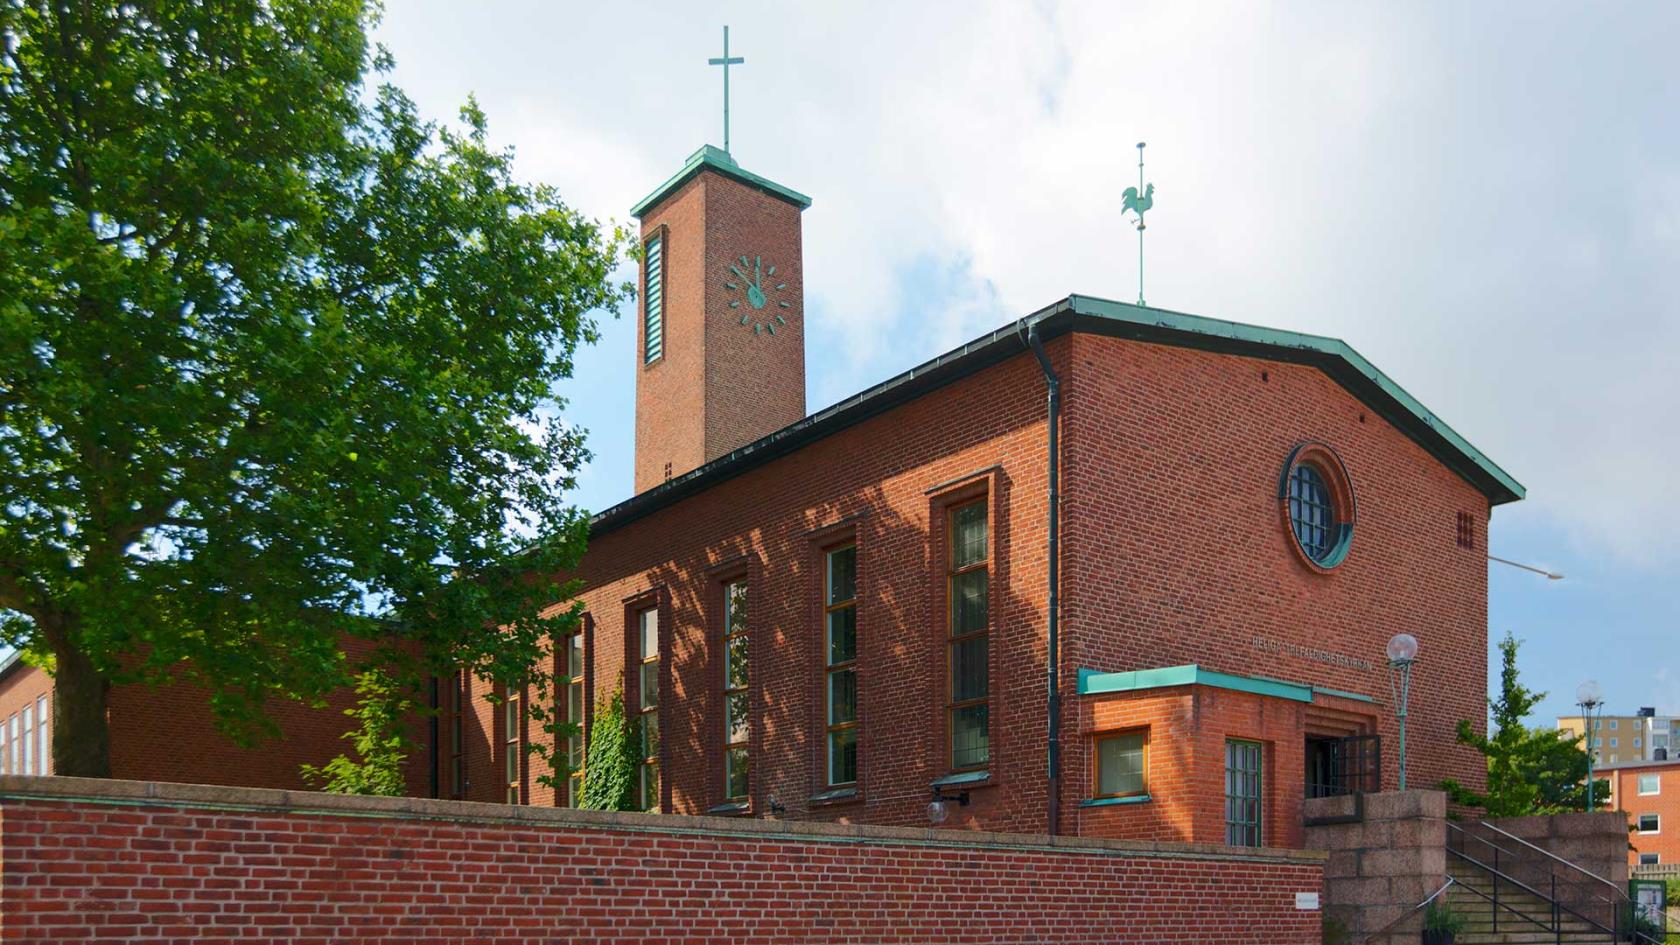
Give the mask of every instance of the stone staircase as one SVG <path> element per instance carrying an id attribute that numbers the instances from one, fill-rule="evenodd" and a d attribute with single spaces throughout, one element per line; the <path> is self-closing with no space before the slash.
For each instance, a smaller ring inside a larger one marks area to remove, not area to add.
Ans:
<path id="1" fill-rule="evenodd" d="M 1448 856 L 1448 872 L 1455 884 L 1446 895 L 1452 909 L 1466 918 L 1466 925 L 1456 938 L 1456 945 L 1541 945 L 1545 943 L 1572 945 L 1617 945 L 1611 934 L 1565 912 L 1561 914 L 1557 931 L 1553 929 L 1553 906 L 1549 900 L 1523 891 L 1507 881 L 1499 880 L 1497 919 L 1493 902 L 1494 878 L 1491 872 L 1457 857 Z"/>

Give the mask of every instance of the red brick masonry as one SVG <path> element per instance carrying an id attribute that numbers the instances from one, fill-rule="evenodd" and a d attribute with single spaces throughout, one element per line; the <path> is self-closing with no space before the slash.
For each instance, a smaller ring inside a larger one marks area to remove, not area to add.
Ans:
<path id="1" fill-rule="evenodd" d="M 1321 889 L 1322 854 L 1187 844 L 1109 841 L 756 820 L 676 817 L 140 782 L 0 777 L 0 853 L 3 857 L 3 931 L 5 943 L 128 942 L 348 943 L 713 942 L 746 945 L 783 942 L 1302 943 L 1319 941 L 1319 913 L 1296 909 L 1296 893 Z"/>

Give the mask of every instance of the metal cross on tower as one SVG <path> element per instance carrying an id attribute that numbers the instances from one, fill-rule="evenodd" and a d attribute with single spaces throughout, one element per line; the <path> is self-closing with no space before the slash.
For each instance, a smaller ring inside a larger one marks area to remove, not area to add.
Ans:
<path id="1" fill-rule="evenodd" d="M 723 66 L 724 88 L 724 126 L 723 149 L 727 154 L 730 150 L 729 121 L 729 66 L 743 64 L 744 57 L 729 57 L 729 28 L 726 24 L 723 28 L 723 56 L 708 59 L 708 64 Z"/>

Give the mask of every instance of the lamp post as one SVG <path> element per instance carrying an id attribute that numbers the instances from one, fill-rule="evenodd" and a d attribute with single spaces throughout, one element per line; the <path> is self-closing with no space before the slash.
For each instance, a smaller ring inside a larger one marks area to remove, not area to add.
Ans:
<path id="1" fill-rule="evenodd" d="M 1418 653 L 1418 642 L 1414 636 L 1406 633 L 1398 633 L 1389 640 L 1385 649 L 1391 673 L 1390 681 L 1398 725 L 1399 790 L 1406 791 L 1406 721 L 1409 698 L 1412 666 Z"/>
<path id="2" fill-rule="evenodd" d="M 1577 689 L 1577 704 L 1582 710 L 1587 761 L 1586 808 L 1589 813 L 1595 809 L 1594 788 L 1594 731 L 1593 726 L 1594 716 L 1601 708 L 1603 704 L 1602 689 L 1596 681 L 1590 679 L 1583 682 Z"/>

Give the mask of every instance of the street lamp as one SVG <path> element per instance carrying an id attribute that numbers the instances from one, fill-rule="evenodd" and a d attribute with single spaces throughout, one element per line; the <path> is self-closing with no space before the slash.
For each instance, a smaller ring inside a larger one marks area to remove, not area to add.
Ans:
<path id="1" fill-rule="evenodd" d="M 1550 580 L 1561 580 L 1565 578 L 1563 574 L 1555 572 L 1488 554 L 1486 558 L 1490 561 L 1529 571 L 1543 576 Z"/>
<path id="2" fill-rule="evenodd" d="M 1399 790 L 1406 791 L 1406 723 L 1412 667 L 1418 653 L 1418 642 L 1414 636 L 1406 633 L 1398 633 L 1389 640 L 1386 647 L 1386 653 L 1391 671 L 1391 693 L 1394 701 L 1398 727 Z"/>
<path id="3" fill-rule="evenodd" d="M 1596 680 L 1589 679 L 1580 684 L 1577 690 L 1577 705 L 1582 709 L 1587 761 L 1587 808 L 1589 812 L 1595 809 L 1593 761 L 1594 757 L 1594 733 L 1593 726 L 1594 714 L 1600 710 L 1603 704 L 1602 689 Z"/>

